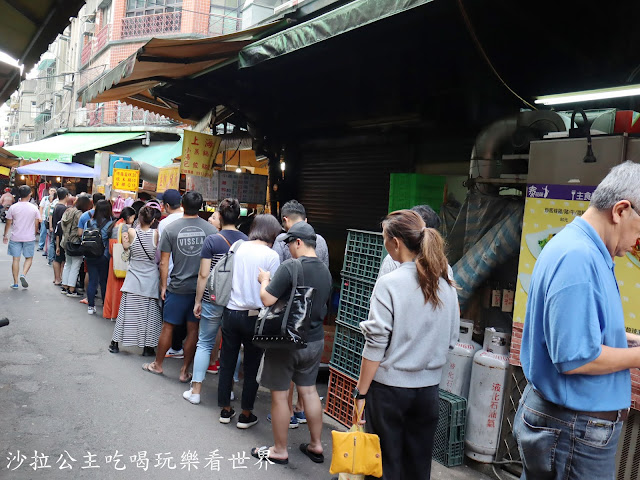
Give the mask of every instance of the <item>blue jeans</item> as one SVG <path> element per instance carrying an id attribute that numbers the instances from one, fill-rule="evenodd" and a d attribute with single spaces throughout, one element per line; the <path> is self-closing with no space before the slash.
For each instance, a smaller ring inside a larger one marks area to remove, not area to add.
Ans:
<path id="1" fill-rule="evenodd" d="M 613 480 L 615 473 L 615 456 L 623 422 L 604 420 L 570 410 L 546 401 L 534 391 L 531 385 L 527 385 L 521 399 L 514 423 L 513 432 L 516 439 L 523 463 L 523 473 L 520 479 L 539 480 L 551 479 L 558 480 L 579 480 L 584 479 Z"/>
<path id="2" fill-rule="evenodd" d="M 255 325 L 257 317 L 248 315 L 248 311 L 235 311 L 225 308 L 222 320 L 222 332 L 223 338 L 220 356 L 220 369 L 218 389 L 218 407 L 225 407 L 230 406 L 230 399 L 233 383 L 233 377 L 241 345 L 244 345 L 244 378 L 241 405 L 242 410 L 253 410 L 255 400 L 258 388 L 257 374 L 262 356 L 263 350 L 252 343 Z"/>
<path id="3" fill-rule="evenodd" d="M 108 275 L 109 261 L 104 255 L 97 258 L 86 258 L 87 268 L 88 268 L 89 280 L 87 292 L 88 306 L 93 307 L 95 306 L 95 296 L 97 291 L 98 285 L 100 285 L 103 302 L 106 296 L 106 291 Z"/>
<path id="4" fill-rule="evenodd" d="M 55 257 L 55 237 L 53 233 L 54 232 L 49 232 L 49 236 L 48 257 L 48 263 L 50 264 L 54 261 Z"/>
<path id="5" fill-rule="evenodd" d="M 210 363 L 210 357 L 221 323 L 224 307 L 213 304 L 209 302 L 202 301 L 202 311 L 199 328 L 199 336 L 194 360 L 192 381 L 197 382 L 202 382 Z"/>
<path id="6" fill-rule="evenodd" d="M 42 250 L 44 248 L 46 240 L 47 232 L 48 230 L 45 221 L 42 221 L 40 228 L 39 240 L 39 244 L 38 248 Z"/>

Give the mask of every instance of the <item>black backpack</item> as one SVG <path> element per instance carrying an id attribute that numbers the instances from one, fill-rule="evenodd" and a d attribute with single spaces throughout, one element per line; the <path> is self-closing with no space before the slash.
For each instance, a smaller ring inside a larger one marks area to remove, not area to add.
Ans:
<path id="1" fill-rule="evenodd" d="M 98 258 L 104 255 L 105 249 L 102 237 L 101 231 L 106 223 L 106 219 L 102 224 L 94 228 L 88 228 L 83 231 L 81 242 L 81 249 L 83 256 L 91 258 Z"/>

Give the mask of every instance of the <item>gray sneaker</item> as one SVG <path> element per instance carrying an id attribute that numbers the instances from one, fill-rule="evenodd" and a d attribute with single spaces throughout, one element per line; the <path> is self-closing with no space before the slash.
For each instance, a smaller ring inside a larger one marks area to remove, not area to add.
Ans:
<path id="1" fill-rule="evenodd" d="M 23 288 L 27 288 L 29 285 L 27 280 L 25 276 L 24 275 L 20 275 L 19 279 Z"/>

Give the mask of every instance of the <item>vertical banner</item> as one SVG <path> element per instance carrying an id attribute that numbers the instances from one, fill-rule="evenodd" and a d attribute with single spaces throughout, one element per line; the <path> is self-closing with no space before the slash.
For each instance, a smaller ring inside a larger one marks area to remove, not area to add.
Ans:
<path id="1" fill-rule="evenodd" d="M 587 209 L 595 187 L 578 185 L 555 185 L 533 184 L 528 186 L 523 223 L 516 295 L 514 303 L 514 322 L 524 322 L 531 277 L 536 260 L 548 242 L 577 216 L 581 216 Z M 615 259 L 615 270 L 623 306 L 627 331 L 640 334 L 640 252 L 637 248 L 635 251 Z"/>
<path id="2" fill-rule="evenodd" d="M 134 192 L 138 192 L 140 174 L 140 170 L 127 169 L 113 168 L 113 189 Z"/>
<path id="3" fill-rule="evenodd" d="M 168 189 L 179 189 L 180 171 L 180 164 L 177 163 L 167 167 L 160 168 L 157 182 L 156 187 L 156 192 L 161 193 L 165 192 Z"/>
<path id="4" fill-rule="evenodd" d="M 213 170 L 213 165 L 219 149 L 221 141 L 221 137 L 185 130 L 184 135 L 182 151 L 181 168 L 181 173 L 191 175 L 205 177 L 211 177 Z"/>

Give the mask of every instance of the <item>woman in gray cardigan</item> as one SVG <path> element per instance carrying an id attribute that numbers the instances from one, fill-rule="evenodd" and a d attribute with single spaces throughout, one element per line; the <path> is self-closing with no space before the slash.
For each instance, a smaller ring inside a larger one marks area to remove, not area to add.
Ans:
<path id="1" fill-rule="evenodd" d="M 364 408 L 366 397 L 366 431 L 380 435 L 383 469 L 383 479 L 391 480 L 417 478 L 424 480 L 430 479 L 433 442 L 438 420 L 438 386 L 449 349 L 453 348 L 458 338 L 460 313 L 456 290 L 444 251 L 444 242 L 437 230 L 426 227 L 422 218 L 415 211 L 401 210 L 388 215 L 382 224 L 385 246 L 393 260 L 401 263 L 397 269 L 379 278 L 373 291 L 369 318 L 360 324 L 366 341 L 362 356 L 361 373 L 354 393 L 358 410 Z"/>

